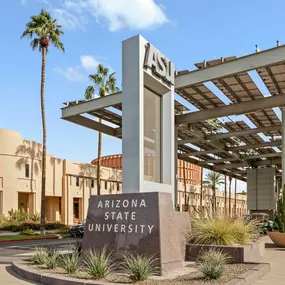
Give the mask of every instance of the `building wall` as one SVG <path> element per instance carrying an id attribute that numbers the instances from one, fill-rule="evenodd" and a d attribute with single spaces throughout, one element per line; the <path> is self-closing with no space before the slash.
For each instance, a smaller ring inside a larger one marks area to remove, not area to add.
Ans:
<path id="1" fill-rule="evenodd" d="M 203 187 L 202 198 L 201 202 L 201 187 L 196 185 L 186 185 L 186 194 L 184 184 L 178 182 L 178 190 L 177 199 L 180 210 L 184 211 L 186 205 L 189 203 L 189 210 L 192 216 L 198 216 L 198 212 L 202 210 L 205 212 L 211 213 L 212 189 Z M 237 210 L 235 214 L 235 197 L 234 193 L 231 193 L 231 199 L 230 208 L 229 205 L 229 193 L 227 193 L 227 197 L 226 206 L 225 205 L 225 191 L 216 190 L 217 215 L 219 215 L 236 216 L 240 217 L 248 214 L 247 205 L 247 196 L 243 194 L 237 194 L 236 201 L 236 208 Z M 229 212 L 229 207 L 231 210 Z"/>
<path id="2" fill-rule="evenodd" d="M 31 213 L 39 213 L 41 206 L 41 145 L 37 143 L 23 139 L 20 134 L 14 131 L 0 129 L 0 214 L 7 214 L 12 209 L 17 209 L 22 208 Z M 47 171 L 46 190 L 46 219 L 51 222 L 60 221 L 66 224 L 72 224 L 86 218 L 90 195 L 97 195 L 96 167 L 90 164 L 80 163 L 65 159 L 61 159 L 48 155 L 46 166 Z M 101 195 L 122 193 L 122 185 L 121 156 L 110 158 L 103 158 L 102 161 L 110 159 L 113 165 L 102 163 L 101 170 Z M 185 206 L 189 198 L 189 202 L 191 206 L 191 213 L 195 216 L 195 209 L 199 209 L 201 189 L 199 185 L 193 185 L 187 184 L 186 198 L 185 197 L 184 183 L 178 183 L 178 202 L 182 211 Z M 238 213 L 242 215 L 246 213 L 246 196 L 242 195 L 238 195 L 237 203 Z M 202 204 L 205 208 L 209 207 L 211 199 L 211 189 L 203 189 L 203 199 Z M 217 191 L 217 197 L 218 211 L 222 212 L 224 209 L 224 191 Z M 187 181 L 197 180 L 200 175 L 199 170 L 194 176 L 192 165 L 187 165 L 188 169 L 188 176 Z M 25 164 L 29 165 L 29 177 L 26 177 L 25 168 Z M 234 195 L 232 195 L 232 210 L 234 206 Z M 114 167 L 114 161 L 116 161 L 118 167 Z M 181 168 L 181 164 L 177 167 Z"/>
<path id="3" fill-rule="evenodd" d="M 17 209 L 22 208 L 31 213 L 39 213 L 41 205 L 41 144 L 23 139 L 20 134 L 14 131 L 0 129 L 0 214 L 7 214 L 12 209 Z M 47 154 L 46 173 L 46 217 L 48 221 L 61 221 L 67 224 L 72 224 L 76 221 L 80 221 L 86 217 L 90 195 L 97 195 L 96 171 L 96 167 L 90 164 L 80 163 L 69 160 L 56 158 Z M 103 167 L 101 169 L 101 194 L 109 194 L 120 193 L 122 189 L 121 182 L 121 171 Z M 74 216 L 74 202 L 79 201 L 79 210 L 80 216 L 76 219 Z M 29 176 L 26 177 L 26 165 L 29 165 Z"/>
<path id="4" fill-rule="evenodd" d="M 177 172 L 178 178 L 178 182 L 184 183 L 184 171 L 183 167 L 185 167 L 185 172 L 186 182 L 187 184 L 196 185 L 200 185 L 201 183 L 201 167 L 190 163 L 188 162 L 183 162 L 183 160 L 178 159 Z M 120 154 L 117 154 L 113 155 L 105 156 L 101 157 L 101 165 L 103 166 L 121 170 L 122 168 L 122 155 Z M 152 169 L 151 163 L 147 166 L 150 168 L 144 172 L 148 173 L 147 172 L 151 173 Z M 94 159 L 91 163 L 96 166 L 97 159 Z"/>

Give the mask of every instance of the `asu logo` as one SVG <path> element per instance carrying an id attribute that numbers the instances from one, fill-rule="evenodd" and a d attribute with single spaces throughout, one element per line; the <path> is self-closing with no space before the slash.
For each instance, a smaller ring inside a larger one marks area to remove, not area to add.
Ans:
<path id="1" fill-rule="evenodd" d="M 150 68 L 154 74 L 155 74 L 169 85 L 174 85 L 174 64 L 162 54 L 157 50 L 156 50 L 152 44 L 148 43 L 146 47 L 146 51 L 145 55 L 144 66 L 146 68 Z"/>

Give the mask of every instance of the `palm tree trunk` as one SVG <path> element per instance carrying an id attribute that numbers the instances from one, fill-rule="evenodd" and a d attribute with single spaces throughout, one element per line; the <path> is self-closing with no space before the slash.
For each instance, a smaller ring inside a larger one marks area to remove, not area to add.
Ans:
<path id="1" fill-rule="evenodd" d="M 102 145 L 102 134 L 103 133 L 99 132 L 98 137 L 98 150 L 97 167 L 97 195 L 101 195 L 101 161 Z M 100 125 L 102 122 L 102 121 L 100 118 L 99 121 Z"/>
<path id="2" fill-rule="evenodd" d="M 235 179 L 235 196 L 234 200 L 235 198 L 234 206 L 235 216 L 237 216 L 237 179 Z"/>
<path id="3" fill-rule="evenodd" d="M 229 217 L 231 217 L 231 211 L 232 213 L 231 209 L 232 211 L 231 206 L 231 187 L 232 177 L 229 177 Z"/>
<path id="4" fill-rule="evenodd" d="M 225 180 L 224 184 L 225 188 L 224 187 L 225 191 L 225 197 L 224 206 L 225 204 L 224 208 L 225 207 L 224 211 L 225 209 L 225 216 L 227 216 L 227 181 L 226 183 L 227 179 L 227 177 L 225 174 Z"/>
<path id="5" fill-rule="evenodd" d="M 46 176 L 46 130 L 45 109 L 44 97 L 45 77 L 46 56 L 46 49 L 44 46 L 42 49 L 42 60 L 41 81 L 41 108 L 42 118 L 43 138 L 43 142 L 42 163 L 42 168 L 41 199 L 41 219 L 40 230 L 42 235 L 45 235 L 45 212 L 46 208 L 45 201 Z"/>

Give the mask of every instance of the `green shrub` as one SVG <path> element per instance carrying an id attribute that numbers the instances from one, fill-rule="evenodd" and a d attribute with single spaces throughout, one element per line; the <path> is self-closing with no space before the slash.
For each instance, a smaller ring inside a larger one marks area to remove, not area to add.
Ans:
<path id="1" fill-rule="evenodd" d="M 254 222 L 246 222 L 240 219 L 220 218 L 215 217 L 213 218 L 198 218 L 193 220 L 192 225 L 191 232 L 188 237 L 188 242 L 196 244 L 228 245 L 241 244 L 247 244 L 256 240 L 257 236 L 256 229 Z"/>
<path id="2" fill-rule="evenodd" d="M 129 278 L 134 282 L 147 280 L 151 275 L 155 275 L 159 273 L 159 269 L 157 265 L 157 259 L 153 257 L 155 256 L 148 257 L 148 256 L 129 253 L 124 253 L 126 254 L 122 254 L 123 258 L 123 261 L 121 265 L 124 272 L 124 273 L 128 274 Z"/>
<path id="3" fill-rule="evenodd" d="M 28 236 L 37 235 L 37 234 L 34 230 L 27 228 L 25 229 L 24 229 L 20 231 L 20 235 L 24 235 Z"/>
<path id="4" fill-rule="evenodd" d="M 1 226 L 0 227 L 1 230 L 13 231 L 16 232 L 21 231 L 28 228 L 36 231 L 40 230 L 40 223 L 32 222 L 23 222 L 21 223 L 17 221 L 13 221 L 11 222 L 7 222 Z M 67 226 L 61 223 L 57 222 L 55 223 L 46 223 L 46 230 L 51 230 L 64 229 L 62 228 L 66 229 Z"/>
<path id="5" fill-rule="evenodd" d="M 76 251 L 75 251 L 70 254 L 66 254 L 61 257 L 60 260 L 60 264 L 59 262 L 60 267 L 64 269 L 68 274 L 75 274 L 80 268 L 81 261 L 79 255 L 80 254 Z"/>
<path id="6" fill-rule="evenodd" d="M 211 279 L 209 280 L 215 279 L 215 280 L 221 277 L 225 270 L 225 266 L 229 259 L 228 255 L 218 250 L 210 249 L 209 251 L 202 253 L 202 254 L 199 258 L 199 269 L 204 275 L 206 279 Z"/>
<path id="7" fill-rule="evenodd" d="M 47 256 L 48 256 L 48 254 L 46 250 L 47 249 L 41 248 L 35 248 L 34 252 L 32 256 L 32 263 L 37 265 L 41 265 L 45 264 Z"/>
<path id="8" fill-rule="evenodd" d="M 96 251 L 90 250 L 84 253 L 84 256 L 83 261 L 87 268 L 87 273 L 94 279 L 100 279 L 105 277 L 112 271 L 114 267 L 113 262 L 111 256 L 111 252 L 109 253 L 108 254 L 105 246 L 102 250 Z"/>
<path id="9" fill-rule="evenodd" d="M 60 258 L 59 252 L 57 250 L 53 250 L 49 252 L 48 252 L 47 256 L 45 260 L 45 264 L 48 269 L 52 269 L 56 268 L 59 264 Z"/>

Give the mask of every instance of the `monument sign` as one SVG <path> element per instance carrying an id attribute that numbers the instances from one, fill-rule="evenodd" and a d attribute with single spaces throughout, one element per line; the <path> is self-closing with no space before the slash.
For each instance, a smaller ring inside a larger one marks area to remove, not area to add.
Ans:
<path id="1" fill-rule="evenodd" d="M 91 196 L 90 201 L 89 208 L 87 217 L 83 242 L 83 249 L 102 249 L 105 245 L 109 249 L 115 252 L 129 251 L 150 256 L 157 256 L 162 272 L 182 266 L 181 255 L 179 229 L 177 225 L 177 218 L 174 212 L 172 203 L 171 194 L 165 193 L 151 192 L 153 193 L 120 194 L 116 195 Z"/>

